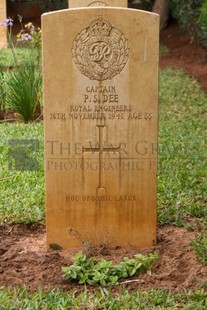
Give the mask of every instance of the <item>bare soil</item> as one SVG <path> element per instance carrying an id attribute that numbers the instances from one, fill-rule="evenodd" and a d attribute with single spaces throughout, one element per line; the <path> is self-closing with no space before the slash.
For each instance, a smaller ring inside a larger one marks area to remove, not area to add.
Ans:
<path id="1" fill-rule="evenodd" d="M 21 225 L 10 225 L 2 224 L 0 227 L 0 288 L 4 286 L 12 287 L 24 285 L 31 291 L 36 291 L 40 285 L 44 289 L 60 287 L 64 290 L 72 290 L 81 291 L 84 287 L 64 280 L 61 270 L 61 266 L 66 266 L 72 263 L 72 258 L 77 250 L 66 250 L 47 252 L 45 246 L 45 229 L 42 227 L 36 227 Z M 140 251 L 129 248 L 125 249 L 121 248 L 94 248 L 93 255 L 117 262 L 121 260 L 126 256 L 131 257 L 137 253 L 148 254 L 156 251 L 159 255 L 159 260 L 155 263 L 152 274 L 153 275 L 141 274 L 124 284 L 128 290 L 133 291 L 138 289 L 159 288 L 170 290 L 171 289 L 178 292 L 184 289 L 189 289 L 202 288 L 207 280 L 207 270 L 199 263 L 192 247 L 191 242 L 195 237 L 194 232 L 189 232 L 182 228 L 178 228 L 169 226 L 166 226 L 159 229 L 158 240 L 158 245 L 152 248 L 144 249 Z M 84 248 L 80 248 L 84 253 L 89 254 Z M 120 284 L 114 289 L 119 289 Z"/>
<path id="2" fill-rule="evenodd" d="M 45 246 L 45 228 L 40 226 L 12 225 L 0 224 L 0 288 L 4 286 L 13 287 L 17 285 L 25 285 L 31 291 L 36 291 L 39 285 L 46 290 L 49 286 L 52 288 L 60 287 L 68 291 L 74 289 L 78 291 L 83 290 L 82 286 L 72 283 L 67 283 L 63 278 L 61 271 L 61 267 L 69 264 L 76 251 L 59 251 L 47 252 Z M 151 252 L 155 252 L 159 253 L 159 259 L 155 265 L 151 276 L 145 274 L 141 274 L 132 280 L 137 281 L 129 282 L 124 284 L 128 290 L 133 291 L 138 289 L 159 288 L 180 292 L 184 289 L 193 289 L 206 287 L 207 279 L 207 269 L 200 264 L 192 247 L 191 242 L 195 237 L 195 233 L 184 229 L 170 226 L 165 226 L 158 229 L 158 245 L 153 248 L 145 249 L 139 252 L 146 254 Z M 167 66 L 180 67 L 186 69 L 189 74 L 195 76 L 202 86 L 205 91 L 207 91 L 207 51 L 195 45 L 190 37 L 180 31 L 176 24 L 171 24 L 168 28 L 162 31 L 161 36 L 161 43 L 168 47 L 169 51 L 166 55 L 160 57 L 160 65 L 162 68 Z M 94 249 L 94 255 L 110 260 L 119 261 L 125 256 L 131 257 L 139 251 L 133 249 L 113 248 L 108 247 L 104 249 Z M 118 290 L 120 286 L 118 286 L 114 289 Z"/>

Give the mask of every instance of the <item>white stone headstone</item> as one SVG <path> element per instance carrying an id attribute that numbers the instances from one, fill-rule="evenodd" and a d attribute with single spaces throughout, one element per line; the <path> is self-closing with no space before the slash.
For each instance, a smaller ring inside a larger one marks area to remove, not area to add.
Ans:
<path id="1" fill-rule="evenodd" d="M 158 116 L 158 86 L 159 16 L 152 13 L 124 8 L 98 7 L 71 9 L 49 13 L 42 15 L 43 44 L 44 108 L 45 138 L 45 150 L 47 226 L 47 246 L 52 248 L 54 244 L 64 248 L 78 247 L 85 242 L 95 245 L 107 244 L 115 246 L 134 247 L 148 247 L 156 244 L 157 219 L 157 138 Z"/>

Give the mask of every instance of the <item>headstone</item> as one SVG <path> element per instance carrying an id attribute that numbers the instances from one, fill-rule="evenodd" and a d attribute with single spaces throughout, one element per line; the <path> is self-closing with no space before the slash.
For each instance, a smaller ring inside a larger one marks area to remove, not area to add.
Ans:
<path id="1" fill-rule="evenodd" d="M 6 27 L 2 26 L 0 26 L 0 48 L 3 48 L 7 46 L 7 40 Z M 1 0 L 0 5 L 0 23 L 3 23 L 5 21 L 6 17 L 6 0 Z"/>
<path id="2" fill-rule="evenodd" d="M 166 27 L 167 27 L 168 22 L 169 18 L 170 7 L 169 6 L 169 1 L 167 0 L 155 0 L 154 4 L 152 9 L 154 13 L 156 13 L 160 15 L 160 30 L 162 30 Z"/>
<path id="3" fill-rule="evenodd" d="M 132 9 L 96 7 L 97 8 L 80 8 L 49 13 L 42 15 L 43 44 L 44 108 L 45 138 L 46 199 L 47 244 L 49 248 L 72 248 L 85 244 L 94 246 L 103 245 L 130 247 L 148 247 L 156 244 L 157 218 L 156 206 L 157 200 L 157 136 L 158 114 L 158 59 L 159 15 L 152 13 Z"/>
<path id="4" fill-rule="evenodd" d="M 101 7 L 105 6 L 120 7 L 127 7 L 128 5 L 128 0 L 105 0 L 101 1 L 87 0 L 69 0 L 69 8 L 86 7 Z"/>

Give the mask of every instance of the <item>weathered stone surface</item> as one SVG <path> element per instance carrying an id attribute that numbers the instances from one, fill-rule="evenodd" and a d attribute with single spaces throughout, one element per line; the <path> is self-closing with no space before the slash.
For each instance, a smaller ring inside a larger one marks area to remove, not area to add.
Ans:
<path id="1" fill-rule="evenodd" d="M 103 7 L 104 6 L 121 7 L 127 7 L 128 5 L 128 1 L 126 0 L 105 0 L 101 1 L 87 0 L 69 0 L 69 8 L 84 7 L 95 7 L 99 6 Z"/>
<path id="2" fill-rule="evenodd" d="M 1 26 L 0 26 L 0 48 L 3 48 L 7 46 L 6 28 L 7 27 Z M 1 0 L 0 5 L 0 22 L 4 22 L 6 18 L 6 0 Z"/>
<path id="3" fill-rule="evenodd" d="M 157 216 L 156 212 L 157 194 L 157 161 L 158 85 L 158 52 L 159 18 L 157 14 L 134 10 L 133 9 L 103 8 L 87 8 L 61 11 L 44 14 L 42 18 L 43 34 L 44 113 L 45 131 L 46 204 L 47 208 L 47 241 L 48 247 L 55 244 L 64 248 L 76 247 L 83 243 L 138 247 L 153 246 L 156 242 Z"/>

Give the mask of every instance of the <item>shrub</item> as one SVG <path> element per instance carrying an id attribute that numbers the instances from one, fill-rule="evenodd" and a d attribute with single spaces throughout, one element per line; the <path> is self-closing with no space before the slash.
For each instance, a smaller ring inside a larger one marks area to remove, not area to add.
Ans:
<path id="1" fill-rule="evenodd" d="M 195 40 L 200 43 L 207 46 L 207 30 L 206 32 L 207 20 L 206 16 L 207 10 L 207 0 L 203 1 L 204 0 L 170 0 L 170 6 L 172 15 L 177 21 L 180 27 L 188 31 L 188 32 L 192 37 Z"/>
<path id="2" fill-rule="evenodd" d="M 145 10 L 151 11 L 152 10 L 153 2 L 155 1 L 151 0 L 141 0 L 142 9 Z"/>
<path id="3" fill-rule="evenodd" d="M 202 44 L 203 42 L 203 45 L 207 47 L 207 0 L 205 0 L 202 6 L 200 11 L 200 15 L 198 21 L 197 20 L 198 25 L 201 29 L 202 30 L 202 34 L 200 40 Z"/>
<path id="4" fill-rule="evenodd" d="M 63 9 L 67 9 L 68 7 L 68 0 L 46 0 L 42 6 L 43 10 L 44 11 L 59 10 Z"/>

